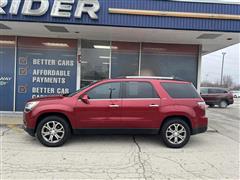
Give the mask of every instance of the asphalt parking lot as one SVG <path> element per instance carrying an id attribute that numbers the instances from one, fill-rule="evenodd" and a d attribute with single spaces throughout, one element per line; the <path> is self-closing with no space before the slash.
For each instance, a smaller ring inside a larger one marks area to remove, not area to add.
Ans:
<path id="1" fill-rule="evenodd" d="M 238 100 L 235 104 L 225 109 L 214 108 L 208 109 L 207 113 L 209 117 L 209 126 L 212 128 L 207 132 L 203 134 L 192 136 L 189 143 L 183 149 L 170 149 L 165 147 L 159 139 L 159 136 L 75 136 L 62 147 L 56 148 L 48 148 L 41 145 L 36 139 L 31 137 L 24 132 L 19 125 L 2 123 L 1 127 L 1 179 L 239 179 L 239 147 L 240 143 L 239 138 L 239 130 L 240 114 L 239 116 L 240 101 Z M 1 115 L 1 121 L 6 123 L 5 117 Z"/>
<path id="2" fill-rule="evenodd" d="M 209 118 L 209 125 L 210 127 L 215 129 L 218 130 L 219 133 L 232 139 L 238 142 L 240 142 L 240 97 L 239 99 L 235 99 L 235 103 L 227 108 L 225 109 L 220 109 L 217 107 L 212 108 L 208 108 L 207 115 Z"/>

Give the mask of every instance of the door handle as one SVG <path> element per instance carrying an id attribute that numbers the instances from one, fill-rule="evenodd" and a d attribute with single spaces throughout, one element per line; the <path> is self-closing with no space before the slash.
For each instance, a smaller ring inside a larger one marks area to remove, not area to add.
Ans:
<path id="1" fill-rule="evenodd" d="M 118 108 L 119 106 L 120 105 L 113 104 L 111 105 L 109 105 L 109 107 L 114 108 Z"/>
<path id="2" fill-rule="evenodd" d="M 149 107 L 158 107 L 160 106 L 156 104 L 153 104 L 149 105 Z"/>

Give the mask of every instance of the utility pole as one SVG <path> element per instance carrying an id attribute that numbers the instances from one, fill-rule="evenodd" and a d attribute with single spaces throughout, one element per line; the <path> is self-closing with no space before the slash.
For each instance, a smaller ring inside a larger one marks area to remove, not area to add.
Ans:
<path id="1" fill-rule="evenodd" d="M 222 52 L 222 61 L 221 74 L 221 85 L 223 85 L 223 73 L 224 67 L 224 63 L 226 52 Z"/>

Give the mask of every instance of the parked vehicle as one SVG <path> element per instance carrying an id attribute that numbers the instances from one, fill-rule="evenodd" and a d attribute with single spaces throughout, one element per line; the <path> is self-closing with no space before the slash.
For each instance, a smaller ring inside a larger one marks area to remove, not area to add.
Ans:
<path id="1" fill-rule="evenodd" d="M 234 98 L 240 98 L 240 90 L 236 91 L 238 90 L 233 91 L 235 90 L 231 91 L 230 91 L 233 95 Z"/>
<path id="2" fill-rule="evenodd" d="M 205 114 L 205 103 L 191 83 L 168 78 L 154 77 L 127 77 L 124 78 L 104 80 L 94 83 L 89 86 L 85 87 L 74 93 L 66 95 L 32 99 L 26 104 L 24 112 L 24 129 L 31 135 L 36 136 L 43 145 L 54 147 L 63 145 L 72 134 L 160 134 L 165 145 L 172 148 L 179 148 L 184 146 L 189 140 L 190 136 L 199 133 L 204 133 L 207 129 L 208 120 Z"/>
<path id="3" fill-rule="evenodd" d="M 229 105 L 233 104 L 234 102 L 233 98 L 233 94 L 227 90 L 222 88 L 204 87 L 201 88 L 201 93 L 200 93 L 203 99 L 205 100 L 206 104 L 210 106 L 211 107 L 215 107 L 213 106 L 217 105 L 221 108 L 225 108 Z"/>

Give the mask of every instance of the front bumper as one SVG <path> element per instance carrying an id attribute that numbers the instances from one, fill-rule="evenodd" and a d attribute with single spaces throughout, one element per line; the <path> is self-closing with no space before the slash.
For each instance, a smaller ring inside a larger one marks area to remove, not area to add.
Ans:
<path id="1" fill-rule="evenodd" d="M 24 125 L 23 124 L 23 129 L 30 135 L 34 137 L 35 135 L 35 130 L 32 128 L 28 128 Z"/>
<path id="2" fill-rule="evenodd" d="M 34 136 L 35 136 L 35 131 L 34 133 L 35 129 L 33 128 L 29 128 L 29 118 L 30 120 L 29 116 L 30 117 L 28 113 L 27 115 L 24 111 L 23 116 L 23 128 L 29 135 Z"/>

